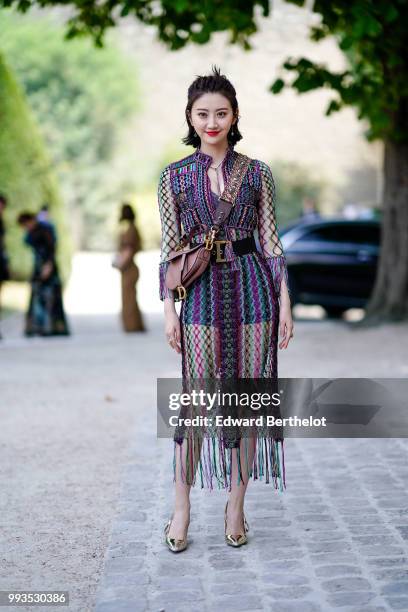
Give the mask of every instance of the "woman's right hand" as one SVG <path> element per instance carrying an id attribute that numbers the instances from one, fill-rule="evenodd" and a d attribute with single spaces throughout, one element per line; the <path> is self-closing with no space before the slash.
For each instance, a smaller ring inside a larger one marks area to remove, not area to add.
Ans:
<path id="1" fill-rule="evenodd" d="M 165 335 L 170 347 L 177 351 L 175 352 L 181 353 L 181 342 L 180 323 L 179 318 L 176 311 L 174 310 L 165 313 Z"/>

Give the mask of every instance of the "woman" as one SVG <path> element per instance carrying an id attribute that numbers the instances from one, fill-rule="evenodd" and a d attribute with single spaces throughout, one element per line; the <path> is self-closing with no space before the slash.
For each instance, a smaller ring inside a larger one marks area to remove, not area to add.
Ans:
<path id="1" fill-rule="evenodd" d="M 239 116 L 235 88 L 215 67 L 212 75 L 197 78 L 189 87 L 186 114 L 188 134 L 182 141 L 197 148 L 195 152 L 180 160 L 169 164 L 161 173 L 158 192 L 162 231 L 162 243 L 160 269 L 160 298 L 164 301 L 165 333 L 169 344 L 182 358 L 182 376 L 184 381 L 193 378 L 265 378 L 277 380 L 277 355 L 278 333 L 283 337 L 278 347 L 287 348 L 293 329 L 285 259 L 279 238 L 275 215 L 275 186 L 271 171 L 266 163 L 253 158 L 244 177 L 233 208 L 217 237 L 220 241 L 205 272 L 189 286 L 178 317 L 174 303 L 184 296 L 166 288 L 167 258 L 183 233 L 201 222 L 206 228 L 212 225 L 219 196 L 224 190 L 237 155 L 233 145 L 242 138 L 238 128 Z M 191 431 L 187 431 L 181 437 L 176 430 L 174 441 L 175 508 L 172 517 L 165 527 L 165 541 L 171 552 L 179 552 L 187 548 L 187 531 L 190 515 L 190 487 L 194 484 L 197 464 L 201 473 L 216 473 L 230 493 L 225 510 L 225 539 L 227 544 L 236 547 L 246 543 L 248 527 L 244 514 L 244 498 L 250 476 L 256 477 L 261 474 L 268 456 L 263 455 L 264 443 L 254 438 L 234 440 L 218 453 L 197 449 L 191 439 Z M 283 476 L 279 458 L 283 459 L 283 439 L 268 438 L 270 456 L 274 462 L 274 483 Z M 193 236 L 192 243 L 204 242 L 205 231 Z M 257 229 L 261 252 L 256 249 L 253 233 Z"/>
<path id="2" fill-rule="evenodd" d="M 31 294 L 29 306 L 26 318 L 25 336 L 38 335 L 42 336 L 63 335 L 70 335 L 63 307 L 62 294 L 62 287 L 56 261 L 56 247 L 54 235 L 48 224 L 38 221 L 35 215 L 30 212 L 23 212 L 18 217 L 17 222 L 26 230 L 25 243 L 32 248 L 34 255 L 34 267 L 31 282 Z"/>
<path id="3" fill-rule="evenodd" d="M 119 248 L 113 264 L 121 273 L 122 299 L 122 323 L 125 332 L 134 332 L 145 331 L 143 319 L 137 303 L 136 292 L 136 286 L 139 276 L 139 271 L 134 261 L 134 255 L 141 250 L 141 238 L 135 224 L 135 214 L 132 207 L 128 204 L 124 203 L 122 206 L 119 221 L 125 223 L 125 226 L 119 237 Z"/>

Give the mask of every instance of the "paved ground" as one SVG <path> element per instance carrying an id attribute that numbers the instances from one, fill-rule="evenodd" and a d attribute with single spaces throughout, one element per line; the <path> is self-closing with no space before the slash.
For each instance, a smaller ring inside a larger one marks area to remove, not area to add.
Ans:
<path id="1" fill-rule="evenodd" d="M 70 319 L 75 333 L 70 339 L 21 339 L 19 318 L 10 319 L 3 326 L 1 381 L 1 564 L 0 589 L 69 589 L 71 612 L 173 611 L 258 610 L 281 612 L 408 610 L 408 440 L 285 440 L 287 490 L 282 494 L 262 482 L 251 483 L 246 504 L 251 540 L 248 546 L 234 551 L 223 544 L 224 491 L 193 490 L 189 549 L 179 556 L 173 555 L 162 545 L 162 531 L 172 506 L 171 441 L 155 439 L 155 378 L 178 375 L 181 359 L 163 343 L 161 315 L 149 314 L 147 335 L 122 335 L 114 313 L 84 314 L 79 307 Z M 407 345 L 408 327 L 399 325 L 354 332 L 344 324 L 315 320 L 296 321 L 295 340 L 287 351 L 280 351 L 280 376 L 406 376 L 408 372 Z M 92 290 L 93 300 L 99 304 L 105 297 Z M 143 286 L 149 287 L 147 267 Z"/>

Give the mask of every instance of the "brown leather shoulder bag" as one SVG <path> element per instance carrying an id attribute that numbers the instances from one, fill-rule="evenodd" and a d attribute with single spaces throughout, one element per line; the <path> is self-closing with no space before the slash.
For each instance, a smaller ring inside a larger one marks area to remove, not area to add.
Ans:
<path id="1" fill-rule="evenodd" d="M 168 288 L 177 292 L 180 300 L 186 299 L 186 288 L 194 282 L 206 269 L 210 261 L 211 252 L 216 235 L 229 215 L 235 201 L 251 159 L 243 154 L 237 153 L 232 170 L 215 212 L 215 223 L 209 228 L 202 224 L 198 224 L 182 236 L 174 250 L 170 252 L 169 257 L 165 260 L 169 263 L 166 274 L 165 281 Z M 190 246 L 191 237 L 199 230 L 204 230 L 208 232 L 203 242 Z"/>

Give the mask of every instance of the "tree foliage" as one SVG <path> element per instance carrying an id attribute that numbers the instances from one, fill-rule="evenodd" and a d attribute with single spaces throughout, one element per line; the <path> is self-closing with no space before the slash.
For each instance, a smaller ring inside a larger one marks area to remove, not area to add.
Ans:
<path id="1" fill-rule="evenodd" d="M 326 110 L 326 116 L 340 110 L 345 106 L 351 105 L 357 109 L 359 119 L 368 120 L 367 139 L 372 140 L 377 138 L 391 140 L 395 142 L 408 142 L 408 126 L 406 120 L 408 108 L 408 64 L 406 48 L 408 29 L 408 3 L 404 0 L 364 0 L 351 2 L 346 0 L 336 0 L 332 2 L 316 0 L 314 4 L 314 11 L 320 14 L 321 23 L 311 27 L 310 33 L 311 39 L 317 42 L 329 36 L 335 36 L 340 49 L 345 52 L 349 65 L 345 70 L 337 72 L 331 71 L 325 65 L 314 63 L 306 58 L 288 59 L 283 65 L 284 70 L 297 74 L 289 84 L 283 77 L 276 78 L 270 90 L 277 95 L 287 84 L 301 93 L 324 87 L 335 93 Z M 299 6 L 303 4 L 303 0 L 287 0 Z"/>
<path id="2" fill-rule="evenodd" d="M 311 39 L 317 42 L 328 36 L 335 36 L 340 47 L 349 59 L 349 68 L 339 72 L 331 71 L 327 66 L 315 63 L 306 58 L 289 58 L 283 65 L 284 71 L 297 74 L 291 82 L 286 81 L 286 74 L 276 79 L 270 88 L 273 93 L 278 93 L 288 84 L 300 93 L 323 87 L 336 93 L 326 109 L 326 115 L 335 112 L 349 104 L 358 110 L 358 117 L 369 122 L 367 138 L 389 138 L 396 141 L 408 141 L 408 130 L 405 119 L 408 91 L 406 42 L 408 23 L 408 4 L 406 0 L 334 0 L 330 2 L 315 0 L 312 10 L 320 16 L 320 23 L 311 27 Z M 117 24 L 121 17 L 132 15 L 144 23 L 156 28 L 160 39 L 172 50 L 178 49 L 191 42 L 201 44 L 208 42 L 213 32 L 226 31 L 230 32 L 230 41 L 250 50 L 250 37 L 258 28 L 257 18 L 261 15 L 267 17 L 270 11 L 268 0 L 223 0 L 208 0 L 204 3 L 198 0 L 112 0 L 102 3 L 97 0 L 40 0 L 0 0 L 0 5 L 14 7 L 23 13 L 37 3 L 44 7 L 70 4 L 74 12 L 67 25 L 67 37 L 91 35 L 97 45 L 102 45 L 107 29 Z M 286 0 L 300 7 L 305 4 L 304 0 Z"/>
<path id="3" fill-rule="evenodd" d="M 0 47 L 25 91 L 29 102 L 43 133 L 62 187 L 63 196 L 82 236 L 77 242 L 82 246 L 93 246 L 103 233 L 108 210 L 121 195 L 118 177 L 112 175 L 111 169 L 121 134 L 129 119 L 138 109 L 140 96 L 136 76 L 136 68 L 124 58 L 123 54 L 111 44 L 102 49 L 95 49 L 90 40 L 77 40 L 67 43 L 64 39 L 64 30 L 49 19 L 19 19 L 4 15 L 3 11 L 0 27 Z"/>
<path id="4" fill-rule="evenodd" d="M 70 5 L 75 12 L 68 22 L 67 36 L 71 38 L 80 35 L 92 35 L 97 45 L 102 46 L 106 30 L 116 25 L 121 17 L 134 16 L 145 24 L 156 27 L 160 38 L 173 50 L 179 49 L 189 42 L 203 44 L 209 41 L 213 32 L 229 30 L 231 34 L 231 42 L 240 44 L 249 48 L 249 38 L 257 29 L 254 17 L 254 8 L 259 6 L 264 16 L 269 15 L 269 0 L 207 0 L 203 2 L 199 0 L 121 0 L 109 0 L 109 2 L 100 2 L 96 0 L 71 0 L 40 0 L 37 4 L 36 0 L 0 0 L 0 5 L 17 8 L 20 12 L 26 12 L 36 4 L 45 7 Z"/>
<path id="5" fill-rule="evenodd" d="M 28 278 L 32 267 L 32 255 L 23 244 L 23 233 L 17 225 L 16 218 L 19 212 L 26 210 L 37 212 L 44 203 L 48 204 L 60 237 L 58 253 L 58 259 L 64 281 L 68 277 L 70 266 L 71 245 L 61 198 L 51 161 L 46 151 L 42 137 L 22 91 L 9 69 L 0 57 L 0 192 L 7 196 L 8 204 L 5 210 L 6 240 L 7 249 L 10 257 L 10 265 L 12 276 L 17 279 Z"/>

